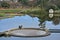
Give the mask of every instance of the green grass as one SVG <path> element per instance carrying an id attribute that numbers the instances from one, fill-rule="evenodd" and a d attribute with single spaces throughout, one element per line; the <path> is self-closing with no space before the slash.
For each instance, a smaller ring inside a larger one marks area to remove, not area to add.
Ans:
<path id="1" fill-rule="evenodd" d="M 38 15 L 36 14 L 40 15 L 44 14 L 46 12 L 43 8 L 41 12 L 41 8 L 29 8 L 27 9 L 8 9 L 0 10 L 0 14 L 1 12 L 0 16 L 4 16 L 3 15 L 2 13 L 6 13 L 4 14 L 9 13 L 17 13 L 28 14 L 34 14 Z"/>
<path id="2" fill-rule="evenodd" d="M 37 10 L 40 10 L 40 8 L 35 8 L 31 9 L 33 8 L 30 8 L 26 9 L 8 9 L 0 10 L 0 13 L 10 13 L 21 12 L 26 12 L 24 13 L 29 12 Z"/>
<path id="3" fill-rule="evenodd" d="M 4 13 L 0 13 L 0 17 L 4 17 L 6 15 Z"/>
<path id="4" fill-rule="evenodd" d="M 9 9 L 11 10 L 7 9 L 9 10 L 0 10 L 0 13 L 13 13 L 21 11 L 19 10 L 15 10 Z"/>
<path id="5" fill-rule="evenodd" d="M 34 9 L 28 8 L 30 9 L 8 9 L 0 10 L 0 17 L 4 17 L 6 13 L 18 13 L 26 14 L 30 14 L 39 15 L 41 18 L 47 16 L 47 11 L 46 13 L 45 9 L 42 9 L 42 10 L 39 8 L 32 8 Z M 18 15 L 19 15 L 20 14 L 18 14 Z"/>

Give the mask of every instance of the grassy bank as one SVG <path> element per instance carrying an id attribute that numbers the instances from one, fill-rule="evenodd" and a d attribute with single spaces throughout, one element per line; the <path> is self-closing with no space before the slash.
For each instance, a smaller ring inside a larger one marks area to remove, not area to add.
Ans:
<path id="1" fill-rule="evenodd" d="M 30 8 L 27 9 L 23 8 L 25 9 L 18 8 L 20 9 L 3 9 L 1 10 L 0 8 L 0 13 L 10 13 L 21 12 L 28 12 L 36 10 L 40 10 L 40 8 L 32 8 L 34 9 Z"/>
<path id="2" fill-rule="evenodd" d="M 1 13 L 6 13 L 4 14 L 9 13 L 10 14 L 11 13 L 15 13 L 13 14 L 17 13 L 22 14 L 20 13 L 25 14 L 34 14 L 38 15 L 36 14 L 41 15 L 46 13 L 45 9 L 40 10 L 42 9 L 40 8 L 29 8 L 27 9 L 8 9 L 0 10 L 0 16 L 1 16 L 5 15 Z"/>
<path id="3" fill-rule="evenodd" d="M 16 10 L 8 9 L 6 10 L 0 10 L 0 13 L 12 13 L 19 12 L 21 10 Z"/>
<path id="4" fill-rule="evenodd" d="M 0 17 L 4 17 L 6 15 L 4 13 L 0 13 Z"/>

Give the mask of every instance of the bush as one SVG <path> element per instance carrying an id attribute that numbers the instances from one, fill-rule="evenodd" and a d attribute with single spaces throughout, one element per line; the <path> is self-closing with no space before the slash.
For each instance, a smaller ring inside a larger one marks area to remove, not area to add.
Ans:
<path id="1" fill-rule="evenodd" d="M 2 2 L 1 5 L 1 7 L 5 8 L 9 8 L 10 6 L 11 5 L 6 2 Z"/>
<path id="2" fill-rule="evenodd" d="M 59 10 L 59 7 L 57 5 L 53 4 L 50 4 L 46 6 L 46 10 L 48 11 L 49 9 L 58 10 Z"/>

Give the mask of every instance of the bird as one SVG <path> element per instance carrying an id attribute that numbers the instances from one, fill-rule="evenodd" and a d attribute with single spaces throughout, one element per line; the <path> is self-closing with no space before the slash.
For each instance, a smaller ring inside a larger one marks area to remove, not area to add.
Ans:
<path id="1" fill-rule="evenodd" d="M 54 11 L 55 10 L 51 9 L 49 11 L 49 16 L 51 19 L 54 15 L 53 16 Z"/>
<path id="2" fill-rule="evenodd" d="M 18 29 L 22 29 L 22 25 L 18 27 L 20 28 Z"/>

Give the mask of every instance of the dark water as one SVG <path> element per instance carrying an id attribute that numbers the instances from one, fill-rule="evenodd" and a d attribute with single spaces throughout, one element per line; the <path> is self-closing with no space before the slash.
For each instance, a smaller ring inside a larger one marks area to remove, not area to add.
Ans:
<path id="1" fill-rule="evenodd" d="M 42 22 L 46 22 L 46 24 L 45 25 L 47 29 L 60 29 L 60 17 L 55 17 L 52 19 L 47 18 L 47 19 L 39 17 L 32 17 L 28 15 L 24 15 L 26 16 L 16 16 L 12 18 L 1 19 L 0 22 L 0 32 L 1 32 L 14 28 L 18 28 L 19 25 L 23 25 L 23 28 L 39 28 L 39 24 Z M 0 37 L 0 40 L 59 40 L 60 38 L 60 33 L 50 33 L 52 34 L 46 37 L 42 37 L 32 38 L 28 38 L 16 37 Z M 40 20 L 40 18 L 41 18 L 41 19 Z M 44 21 L 41 21 L 42 20 Z"/>

